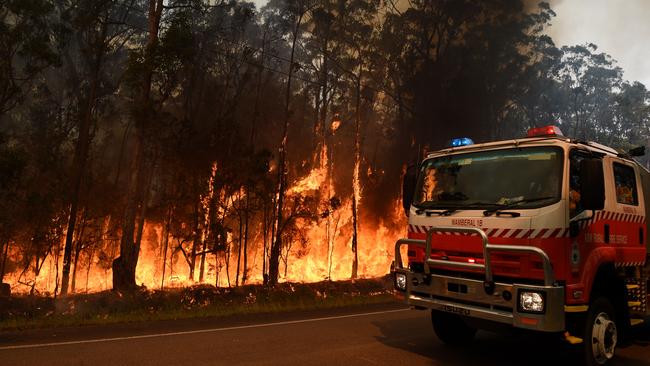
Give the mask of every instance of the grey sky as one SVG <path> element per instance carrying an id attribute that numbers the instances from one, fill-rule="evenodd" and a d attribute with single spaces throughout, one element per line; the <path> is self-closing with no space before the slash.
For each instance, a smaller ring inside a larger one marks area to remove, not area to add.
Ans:
<path id="1" fill-rule="evenodd" d="M 557 46 L 583 44 L 589 42 L 596 44 L 599 51 L 607 53 L 613 57 L 624 71 L 624 78 L 631 81 L 640 81 L 650 88 L 650 0 L 557 0 L 551 2 L 551 6 L 558 16 L 553 19 L 549 34 L 555 42 Z"/>

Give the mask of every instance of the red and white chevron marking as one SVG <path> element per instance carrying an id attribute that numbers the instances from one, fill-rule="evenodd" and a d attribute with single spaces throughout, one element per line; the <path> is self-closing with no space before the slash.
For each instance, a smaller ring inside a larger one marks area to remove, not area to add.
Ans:
<path id="1" fill-rule="evenodd" d="M 549 228 L 527 229 L 491 228 L 480 228 L 485 232 L 488 237 L 527 239 L 541 239 L 569 237 L 569 228 Z M 645 223 L 645 216 L 641 215 L 630 214 L 608 211 L 598 211 L 593 218 L 580 222 L 580 227 L 583 228 L 596 222 L 602 220 L 608 220 L 620 222 L 641 223 Z M 414 233 L 426 233 L 430 226 L 418 225 L 409 224 L 409 232 Z M 438 234 L 449 235 L 454 235 L 458 236 L 467 234 L 456 232 L 441 232 Z"/>
<path id="2" fill-rule="evenodd" d="M 615 265 L 617 267 L 635 267 L 644 265 L 644 262 L 616 262 Z"/>
<path id="3" fill-rule="evenodd" d="M 603 220 L 609 220 L 623 222 L 641 223 L 645 222 L 645 216 L 641 215 L 622 213 L 618 212 L 606 211 L 598 211 L 595 216 L 594 221 Z"/>
<path id="4" fill-rule="evenodd" d="M 543 239 L 550 238 L 556 238 L 567 237 L 569 233 L 568 228 L 551 228 L 529 229 L 519 229 L 497 228 L 482 228 L 488 237 L 527 239 L 532 239 L 539 238 Z M 413 225 L 409 225 L 409 232 L 416 233 L 426 233 L 430 226 Z M 447 235 L 452 235 L 459 236 L 467 234 L 456 232 L 448 232 L 442 231 L 438 234 Z M 469 234 L 473 236 L 477 234 Z"/>

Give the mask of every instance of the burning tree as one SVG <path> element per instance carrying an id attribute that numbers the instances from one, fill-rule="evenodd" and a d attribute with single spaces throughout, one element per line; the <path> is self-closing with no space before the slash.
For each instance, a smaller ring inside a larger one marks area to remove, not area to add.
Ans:
<path id="1" fill-rule="evenodd" d="M 443 145 L 450 136 L 471 131 L 476 140 L 509 137 L 544 119 L 558 119 L 583 136 L 623 144 L 643 142 L 650 136 L 648 110 L 650 95 L 644 85 L 624 81 L 614 62 L 590 45 L 558 49 L 543 33 L 554 13 L 546 3 L 534 9 L 519 1 L 410 1 L 408 7 L 392 1 L 358 0 L 348 1 L 273 0 L 260 10 L 243 1 L 145 0 L 72 2 L 39 0 L 33 10 L 16 0 L 0 5 L 1 15 L 21 13 L 39 32 L 20 34 L 21 23 L 0 38 L 12 53 L 0 83 L 0 222 L 0 276 L 22 291 L 70 291 L 110 289 L 131 290 L 141 284 L 158 287 L 211 283 L 222 287 L 256 282 L 308 281 L 382 275 L 389 270 L 393 240 L 402 234 L 404 218 L 398 203 L 403 165 L 416 160 L 423 150 Z M 6 70 L 19 70 L 27 83 L 7 78 Z M 43 53 L 29 54 L 38 47 Z"/>

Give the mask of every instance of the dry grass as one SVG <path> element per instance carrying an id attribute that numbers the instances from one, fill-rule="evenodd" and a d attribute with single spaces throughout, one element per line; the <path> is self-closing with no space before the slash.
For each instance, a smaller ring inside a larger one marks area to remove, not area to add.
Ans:
<path id="1" fill-rule="evenodd" d="M 391 281 L 387 278 L 351 281 L 325 282 L 307 284 L 285 283 L 270 287 L 259 285 L 250 285 L 233 288 L 218 288 L 208 285 L 200 285 L 176 290 L 154 291 L 143 289 L 131 294 L 125 294 L 109 291 L 91 294 L 79 294 L 57 299 L 46 297 L 34 297 L 26 296 L 0 299 L 0 330 L 11 330 L 35 328 L 71 326 L 204 317 L 219 317 L 240 314 L 272 312 L 282 312 L 307 309 L 328 308 L 386 302 L 394 301 Z"/>

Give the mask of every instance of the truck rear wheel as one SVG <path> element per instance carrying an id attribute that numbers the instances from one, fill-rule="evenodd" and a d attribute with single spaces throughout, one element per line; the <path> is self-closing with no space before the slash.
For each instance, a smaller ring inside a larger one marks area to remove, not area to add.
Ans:
<path id="1" fill-rule="evenodd" d="M 598 365 L 604 365 L 613 358 L 618 340 L 618 334 L 616 312 L 610 301 L 604 297 L 598 297 L 590 306 L 585 325 L 583 346 L 583 353 L 585 364 L 589 366 Z"/>
<path id="2" fill-rule="evenodd" d="M 434 331 L 438 338 L 444 343 L 450 345 L 461 345 L 470 342 L 474 337 L 476 333 L 476 329 L 469 326 L 458 315 L 432 310 L 431 317 Z"/>

